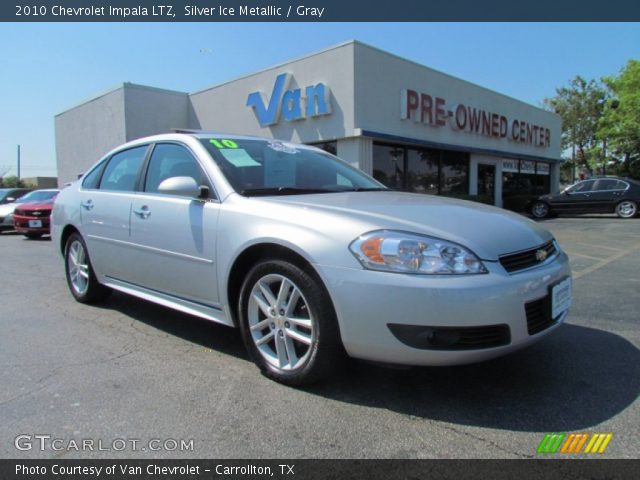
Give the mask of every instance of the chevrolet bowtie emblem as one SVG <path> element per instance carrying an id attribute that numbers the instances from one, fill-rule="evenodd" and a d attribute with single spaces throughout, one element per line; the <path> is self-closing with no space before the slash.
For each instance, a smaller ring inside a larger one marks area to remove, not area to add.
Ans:
<path id="1" fill-rule="evenodd" d="M 546 259 L 548 255 L 547 251 L 543 249 L 540 249 L 536 251 L 535 256 L 537 261 L 542 262 Z"/>

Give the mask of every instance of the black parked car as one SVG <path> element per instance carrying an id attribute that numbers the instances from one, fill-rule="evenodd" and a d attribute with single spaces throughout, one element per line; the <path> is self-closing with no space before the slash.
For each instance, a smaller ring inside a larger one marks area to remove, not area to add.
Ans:
<path id="1" fill-rule="evenodd" d="M 17 199 L 32 191 L 34 189 L 26 188 L 0 188 L 0 204 L 12 203 Z"/>
<path id="2" fill-rule="evenodd" d="M 609 213 L 615 213 L 621 218 L 631 218 L 637 215 L 640 202 L 640 182 L 626 178 L 610 177 L 601 177 L 578 182 L 559 193 L 540 196 L 530 203 L 530 213 L 537 218 L 543 218 L 555 214 Z"/>

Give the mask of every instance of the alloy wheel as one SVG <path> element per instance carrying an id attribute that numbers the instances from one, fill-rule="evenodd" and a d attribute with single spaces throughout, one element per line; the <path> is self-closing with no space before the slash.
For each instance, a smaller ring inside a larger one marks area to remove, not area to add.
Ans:
<path id="1" fill-rule="evenodd" d="M 543 218 L 547 216 L 549 211 L 549 207 L 544 203 L 542 202 L 539 202 L 535 203 L 532 209 L 532 213 L 534 217 L 539 218 Z"/>
<path id="2" fill-rule="evenodd" d="M 89 266 L 87 260 L 87 256 L 84 247 L 80 241 L 74 240 L 69 247 L 67 256 L 68 272 L 70 283 L 75 292 L 80 295 L 84 295 L 87 291 L 89 284 Z"/>
<path id="3" fill-rule="evenodd" d="M 635 202 L 630 201 L 624 201 L 619 203 L 616 209 L 618 215 L 623 218 L 630 218 L 636 215 L 637 209 Z"/>
<path id="4" fill-rule="evenodd" d="M 275 368 L 286 371 L 292 371 L 302 366 L 310 355 L 315 337 L 314 319 L 307 301 L 298 286 L 285 276 L 278 274 L 269 274 L 260 278 L 254 285 L 249 296 L 247 314 L 250 333 L 255 346 L 262 357 Z"/>

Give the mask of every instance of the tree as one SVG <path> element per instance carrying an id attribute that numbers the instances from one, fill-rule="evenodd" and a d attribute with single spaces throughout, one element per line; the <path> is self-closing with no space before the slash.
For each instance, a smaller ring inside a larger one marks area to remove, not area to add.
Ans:
<path id="1" fill-rule="evenodd" d="M 591 173 L 597 163 L 599 147 L 598 126 L 608 97 L 608 93 L 603 84 L 594 80 L 586 80 L 579 75 L 569 82 L 569 86 L 556 89 L 556 96 L 549 98 L 545 98 L 543 102 L 544 106 L 560 115 L 562 122 L 562 150 L 572 149 L 572 159 L 576 160 L 577 165 L 584 165 Z"/>
<path id="2" fill-rule="evenodd" d="M 630 60 L 617 77 L 607 77 L 603 79 L 605 85 L 609 88 L 612 98 L 607 104 L 602 118 L 599 123 L 598 136 L 606 142 L 609 150 L 622 159 L 621 174 L 640 177 L 640 60 Z"/>
<path id="3" fill-rule="evenodd" d="M 7 176 L 2 178 L 0 184 L 2 187 L 9 188 L 18 188 L 25 187 L 24 182 L 21 180 L 17 180 L 19 179 L 15 176 Z"/>

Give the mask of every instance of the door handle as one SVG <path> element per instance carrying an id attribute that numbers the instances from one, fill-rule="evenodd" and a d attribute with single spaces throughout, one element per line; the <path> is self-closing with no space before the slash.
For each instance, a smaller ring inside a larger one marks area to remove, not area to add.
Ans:
<path id="1" fill-rule="evenodd" d="M 141 208 L 132 210 L 134 211 L 132 212 L 143 219 L 147 219 L 151 214 L 151 211 L 150 211 L 148 206 L 145 205 L 141 207 Z"/>
<path id="2" fill-rule="evenodd" d="M 92 200 L 90 198 L 89 200 L 82 202 L 81 201 L 81 205 L 84 209 L 89 210 L 93 209 L 94 205 Z"/>

